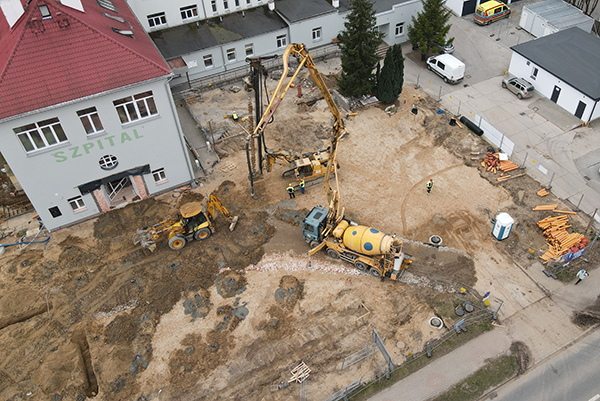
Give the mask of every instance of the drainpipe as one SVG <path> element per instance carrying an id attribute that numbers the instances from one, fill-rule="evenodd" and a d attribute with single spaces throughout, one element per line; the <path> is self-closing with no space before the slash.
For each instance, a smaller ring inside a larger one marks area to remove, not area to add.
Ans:
<path id="1" fill-rule="evenodd" d="M 169 101 L 178 132 L 181 146 L 184 154 L 185 159 L 187 163 L 188 171 L 191 177 L 190 183 L 193 183 L 193 187 L 195 184 L 195 176 L 193 170 L 191 166 L 191 161 L 183 139 L 184 134 L 180 124 L 173 98 L 173 96 L 169 86 L 170 81 L 175 78 L 172 73 L 171 75 L 165 82 L 165 89 L 167 93 Z"/>
<path id="2" fill-rule="evenodd" d="M 589 127 L 589 124 L 594 113 L 596 107 L 598 103 L 598 99 L 594 104 L 594 105 L 590 114 L 590 117 L 588 119 L 587 124 Z"/>

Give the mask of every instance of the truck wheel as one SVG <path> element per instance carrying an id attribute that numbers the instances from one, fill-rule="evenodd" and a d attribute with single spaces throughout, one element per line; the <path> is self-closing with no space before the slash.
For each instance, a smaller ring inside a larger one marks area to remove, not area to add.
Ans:
<path id="1" fill-rule="evenodd" d="M 449 81 L 447 77 L 444 77 L 443 80 L 445 83 L 449 83 L 447 82 Z"/>
<path id="2" fill-rule="evenodd" d="M 368 267 L 364 262 L 357 260 L 354 264 L 357 269 L 364 272 L 365 271 L 366 271 Z"/>
<path id="3" fill-rule="evenodd" d="M 332 249 L 328 249 L 327 251 L 327 255 L 332 258 L 335 259 L 339 259 L 340 257 L 339 253 L 336 250 Z"/>
<path id="4" fill-rule="evenodd" d="M 428 63 L 427 65 L 427 69 L 431 71 L 432 69 L 432 68 Z"/>
<path id="5" fill-rule="evenodd" d="M 319 245 L 321 243 L 316 240 L 312 240 L 309 245 L 311 249 L 313 249 Z"/>
<path id="6" fill-rule="evenodd" d="M 194 238 L 197 240 L 204 240 L 210 237 L 211 233 L 210 229 L 206 228 L 202 228 L 194 233 Z"/>
<path id="7" fill-rule="evenodd" d="M 186 242 L 185 237 L 181 236 L 176 235 L 176 236 L 171 237 L 168 242 L 169 247 L 173 250 L 179 250 L 183 248 L 185 246 Z"/>
<path id="8" fill-rule="evenodd" d="M 375 268 L 371 268 L 369 271 L 370 274 L 375 277 L 380 278 L 381 276 L 381 272 L 377 269 Z"/>

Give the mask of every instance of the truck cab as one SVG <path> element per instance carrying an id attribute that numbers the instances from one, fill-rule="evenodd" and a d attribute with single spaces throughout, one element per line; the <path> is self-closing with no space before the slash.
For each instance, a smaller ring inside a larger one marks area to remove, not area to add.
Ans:
<path id="1" fill-rule="evenodd" d="M 323 240 L 322 235 L 323 230 L 325 227 L 325 223 L 327 216 L 329 212 L 328 209 L 321 206 L 315 206 L 311 211 L 304 220 L 302 232 L 305 242 L 310 244 L 314 242 L 319 243 Z"/>

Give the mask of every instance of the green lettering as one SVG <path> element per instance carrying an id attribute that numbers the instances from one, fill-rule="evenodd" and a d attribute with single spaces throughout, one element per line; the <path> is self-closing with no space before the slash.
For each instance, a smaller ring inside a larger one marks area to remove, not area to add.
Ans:
<path id="1" fill-rule="evenodd" d="M 68 149 L 71 150 L 72 150 L 72 158 L 76 158 L 82 156 L 82 154 L 80 153 L 78 153 L 79 148 L 77 145 L 76 147 L 70 148 Z"/>
<path id="2" fill-rule="evenodd" d="M 87 143 L 83 144 L 83 149 L 87 155 L 88 153 L 89 155 L 89 150 L 94 147 L 94 144 L 92 143 Z"/>
<path id="3" fill-rule="evenodd" d="M 114 135 L 110 136 L 103 139 L 108 140 L 109 143 L 111 147 L 114 146 L 114 142 L 113 141 Z"/>
<path id="4" fill-rule="evenodd" d="M 124 131 L 121 135 L 121 143 L 124 143 L 126 141 L 132 141 L 131 137 L 125 132 Z"/>
<path id="5" fill-rule="evenodd" d="M 103 147 L 101 140 L 97 140 L 97 143 L 101 151 L 102 150 L 104 149 L 104 145 Z"/>
<path id="6" fill-rule="evenodd" d="M 63 151 L 58 151 L 53 154 L 53 156 L 57 159 L 56 162 L 60 162 L 59 163 L 67 160 L 68 158 L 65 156 Z"/>
<path id="7" fill-rule="evenodd" d="M 142 135 L 138 135 L 138 133 L 136 129 L 133 130 L 134 136 L 137 139 L 139 139 L 143 137 Z"/>

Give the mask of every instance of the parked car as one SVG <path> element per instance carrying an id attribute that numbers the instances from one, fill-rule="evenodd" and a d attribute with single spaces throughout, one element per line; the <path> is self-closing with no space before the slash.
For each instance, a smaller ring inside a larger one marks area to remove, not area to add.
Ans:
<path id="1" fill-rule="evenodd" d="M 528 98 L 533 96 L 534 90 L 534 86 L 528 81 L 522 78 L 520 78 L 510 75 L 504 77 L 502 83 L 502 87 L 508 89 L 512 92 L 516 94 L 519 99 Z"/>
<path id="2" fill-rule="evenodd" d="M 441 54 L 450 54 L 454 52 L 454 47 L 453 43 L 450 43 L 446 45 L 439 45 L 440 53 Z"/>
<path id="3" fill-rule="evenodd" d="M 440 55 L 429 57 L 426 62 L 427 69 L 431 70 L 442 77 L 445 82 L 455 84 L 463 80 L 465 72 L 465 64 L 450 54 L 440 54 Z"/>

